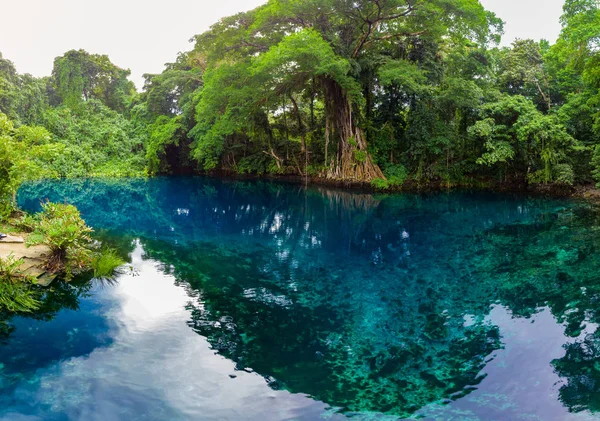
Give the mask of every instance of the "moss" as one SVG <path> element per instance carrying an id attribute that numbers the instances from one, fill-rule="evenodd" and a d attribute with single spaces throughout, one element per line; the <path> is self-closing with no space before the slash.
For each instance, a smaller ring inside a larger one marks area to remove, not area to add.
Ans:
<path id="1" fill-rule="evenodd" d="M 365 162 L 368 156 L 367 152 L 365 151 L 359 150 L 355 150 L 354 153 L 354 157 L 357 162 L 361 163 Z"/>

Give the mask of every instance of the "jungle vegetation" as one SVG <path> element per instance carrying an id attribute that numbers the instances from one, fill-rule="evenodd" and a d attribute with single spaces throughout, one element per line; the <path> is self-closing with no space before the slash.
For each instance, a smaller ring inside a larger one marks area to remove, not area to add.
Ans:
<path id="1" fill-rule="evenodd" d="M 370 183 L 381 189 L 411 183 L 418 185 L 471 185 L 482 182 L 531 184 L 581 184 L 600 181 L 600 5 L 598 0 L 565 0 L 561 34 L 556 42 L 516 39 L 510 47 L 499 47 L 504 23 L 476 0 L 270 0 L 259 8 L 222 19 L 207 31 L 194 37 L 192 50 L 180 54 L 161 74 L 146 74 L 142 93 L 128 79 L 129 71 L 117 66 L 106 56 L 73 50 L 56 59 L 51 76 L 40 79 L 18 73 L 11 62 L 0 57 L 0 187 L 7 208 L 22 180 L 51 177 L 126 176 L 224 171 L 237 173 L 307 176 L 335 181 Z"/>

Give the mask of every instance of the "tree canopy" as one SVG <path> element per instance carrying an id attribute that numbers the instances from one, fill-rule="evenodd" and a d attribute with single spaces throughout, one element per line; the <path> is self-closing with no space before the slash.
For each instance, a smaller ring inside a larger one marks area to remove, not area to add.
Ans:
<path id="1" fill-rule="evenodd" d="M 600 182 L 600 10 L 597 0 L 566 0 L 561 21 L 562 31 L 556 43 L 517 38 L 510 47 L 499 47 L 504 23 L 475 0 L 271 0 L 256 9 L 225 18 L 192 39 L 193 49 L 182 53 L 159 74 L 147 74 L 141 94 L 128 79 L 129 71 L 112 63 L 108 57 L 73 49 L 55 60 L 51 76 L 40 79 L 18 73 L 12 63 L 0 56 L 0 110 L 16 129 L 45 127 L 51 144 L 63 149 L 47 168 L 59 176 L 162 174 L 218 171 L 315 177 L 337 182 L 371 183 L 380 188 L 404 185 L 471 185 L 484 183 L 565 184 Z"/>

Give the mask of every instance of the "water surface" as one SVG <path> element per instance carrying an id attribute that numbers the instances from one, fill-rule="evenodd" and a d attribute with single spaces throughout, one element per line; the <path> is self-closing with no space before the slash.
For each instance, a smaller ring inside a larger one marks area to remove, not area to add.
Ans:
<path id="1" fill-rule="evenodd" d="M 102 241 L 109 242 L 132 262 L 116 283 L 97 282 L 54 285 L 48 293 L 43 310 L 30 317 L 8 317 L 0 326 L 0 419 L 11 420 L 364 420 L 600 420 L 600 333 L 597 328 L 600 299 L 600 211 L 586 202 L 467 192 L 381 196 L 262 182 L 235 182 L 196 178 L 43 182 L 22 187 L 19 200 L 24 209 L 37 210 L 41 198 L 74 203 Z"/>

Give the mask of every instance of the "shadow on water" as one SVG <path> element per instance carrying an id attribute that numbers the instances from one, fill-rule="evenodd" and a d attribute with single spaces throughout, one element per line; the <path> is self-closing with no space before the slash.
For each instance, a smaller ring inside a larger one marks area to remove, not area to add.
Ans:
<path id="1" fill-rule="evenodd" d="M 25 186 L 20 193 L 21 205 L 35 211 L 41 198 L 76 203 L 88 223 L 125 255 L 131 252 L 135 240 L 139 240 L 147 258 L 160 262 L 164 273 L 172 275 L 189 292 L 189 327 L 207 339 L 215 351 L 235 362 L 239 370 L 252 370 L 263 376 L 272 388 L 307 394 L 347 413 L 384 413 L 402 418 L 413 414 L 430 419 L 513 419 L 528 412 L 549 420 L 567 419 L 569 413 L 600 411 L 600 338 L 597 332 L 600 261 L 600 212 L 593 206 L 582 202 L 463 192 L 429 195 L 377 196 L 262 182 L 230 182 L 200 178 L 45 182 Z M 506 385 L 523 374 L 537 391 L 538 406 Z M 547 325 L 557 349 L 543 350 L 547 337 L 522 323 Z M 532 354 L 545 360 L 538 368 L 526 370 Z M 21 346 L 10 338 L 4 340 L 10 347 Z"/>

